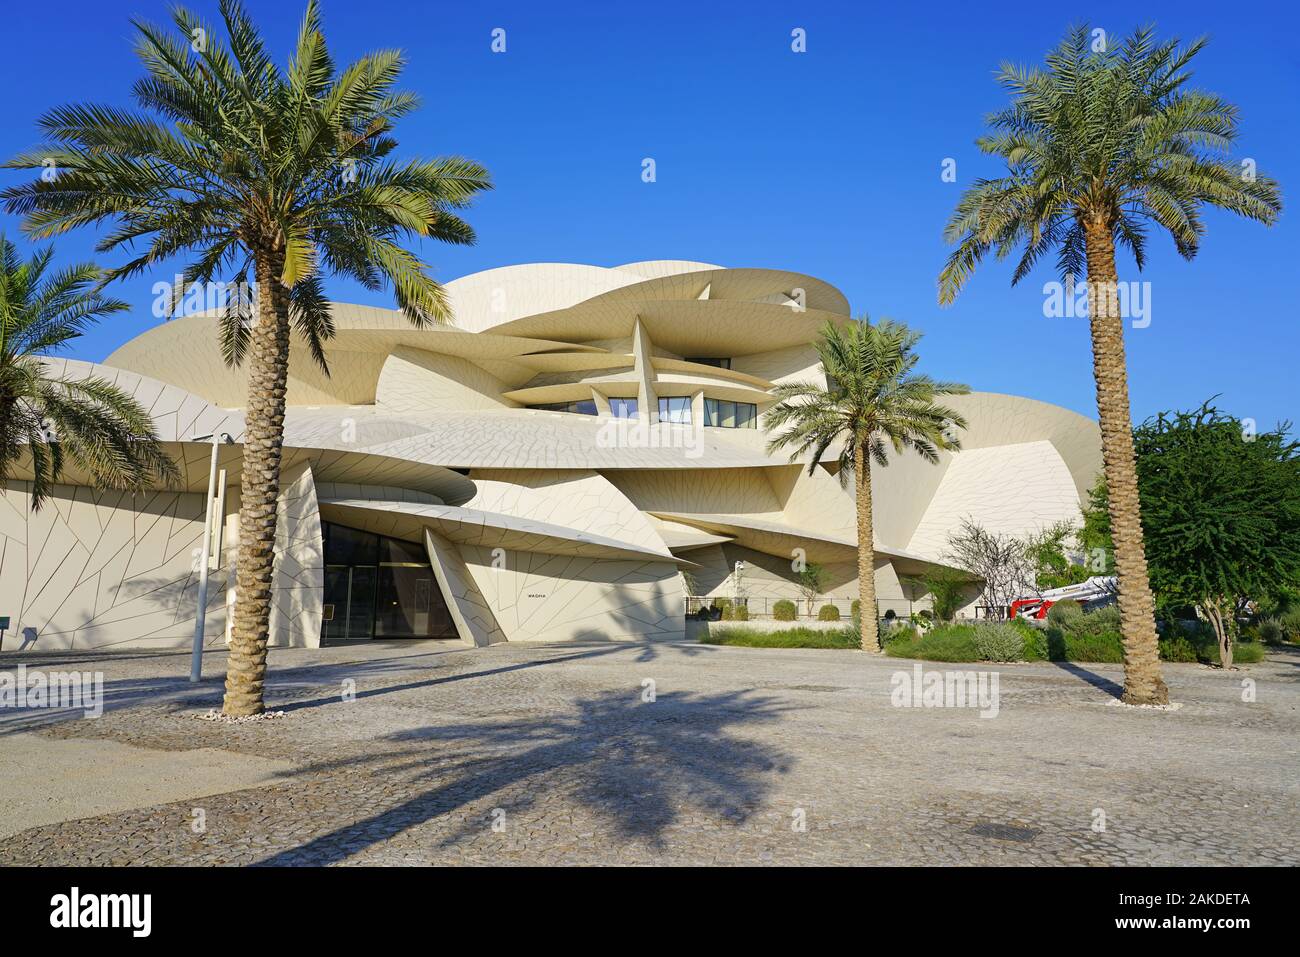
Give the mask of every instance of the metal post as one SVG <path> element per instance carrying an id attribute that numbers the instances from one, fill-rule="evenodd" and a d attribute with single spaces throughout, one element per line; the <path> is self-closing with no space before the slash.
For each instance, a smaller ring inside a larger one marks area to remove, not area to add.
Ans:
<path id="1" fill-rule="evenodd" d="M 220 436 L 214 433 L 210 437 L 212 445 L 209 479 L 205 508 L 204 536 L 202 546 L 199 585 L 197 598 L 196 619 L 191 661 L 190 682 L 195 683 L 201 680 L 202 655 L 205 626 L 210 554 L 210 546 L 213 535 L 213 516 L 217 475 L 218 448 Z M 201 440 L 210 436 L 197 436 L 194 440 Z"/>

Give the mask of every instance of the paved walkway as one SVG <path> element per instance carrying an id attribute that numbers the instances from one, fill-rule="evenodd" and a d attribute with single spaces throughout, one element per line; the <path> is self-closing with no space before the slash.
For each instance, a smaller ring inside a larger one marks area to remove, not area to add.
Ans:
<path id="1" fill-rule="evenodd" d="M 544 864 L 577 863 L 783 864 L 1299 864 L 1300 656 L 1291 650 L 1229 675 L 1191 664 L 1166 667 L 1178 712 L 1139 712 L 1112 705 L 1118 666 L 1000 665 L 998 717 L 982 719 L 976 709 L 891 707 L 891 677 L 913 663 L 837 651 L 745 649 L 679 644 L 506 645 L 474 650 L 433 642 L 273 652 L 269 705 L 287 713 L 280 719 L 233 727 L 195 719 L 220 701 L 220 679 L 189 686 L 185 655 L 0 654 L 0 672 L 17 667 L 104 671 L 106 710 L 97 720 L 37 711 L 0 710 L 0 804 L 36 800 L 34 779 L 59 798 L 40 824 L 0 838 L 0 864 Z M 178 751 L 161 804 L 145 786 L 120 795 L 109 811 L 95 805 L 95 791 L 131 775 L 156 773 L 158 751 Z M 231 787 L 215 795 L 202 768 L 202 748 L 218 748 Z M 31 743 L 40 739 L 59 755 L 57 774 Z M 94 773 L 112 741 L 113 774 Z M 205 672 L 221 674 L 223 656 L 207 655 Z M 1241 682 L 1255 682 L 1255 702 L 1243 702 Z"/>

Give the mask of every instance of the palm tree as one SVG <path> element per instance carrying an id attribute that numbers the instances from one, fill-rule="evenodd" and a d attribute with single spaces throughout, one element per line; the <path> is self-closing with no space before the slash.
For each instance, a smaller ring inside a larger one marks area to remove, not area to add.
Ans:
<path id="1" fill-rule="evenodd" d="M 0 490 L 17 474 L 31 472 L 31 509 L 38 512 L 62 475 L 66 459 L 72 461 L 96 487 L 138 490 L 177 479 L 179 470 L 160 449 L 150 415 L 133 397 L 101 378 L 55 375 L 45 357 L 64 347 L 95 320 L 130 308 L 125 302 L 105 297 L 95 290 L 103 275 L 94 264 L 84 263 L 47 275 L 53 256 L 52 247 L 36 252 L 25 263 L 19 259 L 15 245 L 0 235 Z"/>
<path id="2" fill-rule="evenodd" d="M 938 450 L 960 450 L 957 430 L 966 428 L 966 420 L 954 410 L 935 403 L 940 396 L 969 393 L 968 385 L 937 381 L 914 372 L 919 358 L 914 350 L 922 335 L 897 322 L 886 320 L 872 326 L 865 316 L 842 327 L 828 321 L 821 331 L 817 347 L 827 386 L 806 382 L 778 384 L 772 393 L 778 401 L 764 416 L 764 427 L 773 434 L 766 447 L 769 453 L 792 446 L 791 461 L 811 453 L 807 471 L 812 475 L 829 447 L 840 441 L 837 474 L 843 486 L 849 473 L 854 476 L 857 508 L 860 624 L 860 641 L 863 650 L 879 651 L 878 617 L 876 610 L 871 465 L 888 466 L 888 446 L 898 455 L 910 448 L 931 464 L 938 462 Z"/>
<path id="3" fill-rule="evenodd" d="M 147 72 L 132 89 L 143 113 L 90 104 L 53 109 L 40 120 L 49 144 L 10 160 L 9 167 L 53 169 L 56 174 L 3 192 L 9 211 L 24 214 L 28 231 L 41 237 L 105 220 L 117 224 L 98 246 L 104 251 L 145 241 L 143 253 L 111 272 L 112 278 L 130 277 L 180 254 L 194 256 L 177 289 L 224 279 L 242 286 L 255 278 L 255 303 L 238 296 L 221 321 L 221 347 L 228 364 L 247 362 L 248 389 L 237 560 L 237 591 L 223 711 L 234 716 L 257 714 L 263 699 L 290 335 L 300 336 L 321 368 L 327 368 L 323 344 L 334 332 L 321 278 L 324 272 L 350 277 L 371 290 L 391 286 L 398 306 L 416 327 L 450 320 L 446 295 L 419 258 L 397 242 L 414 236 L 471 245 L 474 231 L 454 213 L 491 184 L 482 166 L 459 157 L 393 162 L 393 123 L 418 106 L 416 96 L 393 88 L 405 61 L 400 51 L 376 52 L 338 72 L 326 48 L 317 3 L 309 1 L 294 53 L 284 70 L 273 63 L 257 30 L 236 0 L 221 0 L 228 47 L 196 16 L 179 7 L 172 15 L 180 36 L 137 21 L 137 53 Z"/>
<path id="4" fill-rule="evenodd" d="M 988 118 L 991 133 L 976 141 L 981 150 L 1006 160 L 1007 176 L 977 181 L 961 198 L 944 234 L 956 246 L 939 277 L 939 302 L 950 305 L 979 262 L 993 249 L 999 259 L 1021 249 L 1012 284 L 1024 278 L 1043 254 L 1052 252 L 1073 296 L 1073 278 L 1086 272 L 1094 366 L 1125 651 L 1125 702 L 1163 705 L 1169 698 L 1161 676 L 1139 507 L 1115 257 L 1116 243 L 1130 250 L 1140 271 L 1144 267 L 1147 223 L 1168 230 L 1180 255 L 1192 259 L 1204 232 L 1202 206 L 1216 206 L 1271 225 L 1282 206 L 1276 181 L 1254 173 L 1252 164 L 1233 165 L 1228 154 L 1237 134 L 1237 108 L 1216 96 L 1187 87 L 1190 63 L 1206 43 L 1156 42 L 1152 28 L 1139 29 L 1118 49 L 1091 50 L 1089 29 L 1076 27 L 1046 59 L 1046 70 L 1003 65 L 998 78 L 1014 97 L 1010 106 Z"/>

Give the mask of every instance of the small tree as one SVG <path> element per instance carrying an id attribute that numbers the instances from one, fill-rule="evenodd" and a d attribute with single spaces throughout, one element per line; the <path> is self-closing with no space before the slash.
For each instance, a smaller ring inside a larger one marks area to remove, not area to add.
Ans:
<path id="1" fill-rule="evenodd" d="M 780 383 L 772 392 L 778 402 L 764 415 L 764 426 L 772 435 L 766 450 L 791 449 L 791 460 L 806 461 L 809 474 L 813 474 L 833 445 L 839 449 L 837 474 L 843 484 L 852 475 L 857 515 L 858 599 L 864 612 L 857 621 L 862 649 L 882 652 L 876 613 L 875 571 L 871 468 L 887 466 L 891 447 L 896 456 L 910 449 L 926 462 L 937 464 L 940 450 L 959 451 L 959 434 L 967 426 L 964 418 L 955 410 L 938 403 L 942 397 L 970 392 L 964 384 L 937 381 L 916 372 L 920 334 L 888 319 L 871 326 L 864 317 L 843 327 L 827 322 L 817 345 L 825 385 L 815 382 Z"/>
<path id="2" fill-rule="evenodd" d="M 957 570 L 941 566 L 934 566 L 921 576 L 909 579 L 909 584 L 919 588 L 931 596 L 932 611 L 935 617 L 943 621 L 951 621 L 965 600 L 967 590 L 972 584 L 971 576 Z"/>
<path id="3" fill-rule="evenodd" d="M 1236 609 L 1250 599 L 1267 596 L 1300 579 L 1300 443 L 1288 437 L 1290 423 L 1282 423 L 1273 431 L 1256 434 L 1242 422 L 1206 403 L 1195 411 L 1163 413 L 1143 423 L 1133 432 L 1152 586 L 1162 604 L 1192 604 L 1199 608 L 1215 630 L 1223 668 L 1232 667 Z"/>
<path id="4" fill-rule="evenodd" d="M 987 604 L 996 610 L 997 617 L 1004 618 L 1011 602 L 1021 597 L 1038 594 L 1035 578 L 1035 563 L 1028 544 L 1025 540 L 999 533 L 990 532 L 968 518 L 963 520 L 959 529 L 949 535 L 949 550 L 945 557 L 950 562 L 984 581 L 983 595 Z"/>
<path id="5" fill-rule="evenodd" d="M 826 571 L 822 565 L 809 562 L 798 574 L 797 582 L 800 593 L 807 603 L 809 617 L 813 617 L 815 600 L 825 591 L 826 579 Z"/>

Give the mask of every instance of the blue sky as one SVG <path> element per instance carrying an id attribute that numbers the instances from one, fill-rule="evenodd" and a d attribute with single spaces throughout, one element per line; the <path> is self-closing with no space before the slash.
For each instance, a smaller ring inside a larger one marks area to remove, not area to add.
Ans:
<path id="1" fill-rule="evenodd" d="M 462 153 L 487 165 L 497 189 L 468 213 L 480 239 L 474 248 L 422 246 L 442 281 L 506 263 L 557 261 L 610 265 L 642 259 L 673 258 L 804 271 L 839 286 L 859 313 L 897 318 L 924 330 L 923 367 L 934 375 L 966 381 L 977 389 L 1028 395 L 1092 415 L 1095 410 L 1086 320 L 1043 317 L 1043 284 L 1056 278 L 1046 265 L 1013 290 L 1009 264 L 987 264 L 950 309 L 936 306 L 935 279 L 946 253 L 940 231 L 964 184 L 1000 169 L 973 148 L 985 114 L 1006 100 L 991 76 L 999 61 L 1038 62 L 1073 20 L 1083 17 L 1114 35 L 1154 21 L 1164 36 L 1212 36 L 1197 66 L 1196 83 L 1238 104 L 1243 118 L 1239 153 L 1281 181 L 1288 207 L 1273 229 L 1210 211 L 1201 254 L 1187 264 L 1163 237 L 1153 237 L 1146 273 L 1121 260 L 1121 278 L 1151 282 L 1151 324 L 1127 333 L 1134 418 L 1222 394 L 1220 405 L 1263 426 L 1297 415 L 1295 370 L 1300 350 L 1296 287 L 1300 182 L 1300 57 L 1294 4 L 1214 5 L 1198 3 L 1089 3 L 1083 11 L 1047 4 L 681 3 L 447 3 L 324 0 L 325 29 L 339 63 L 372 49 L 400 46 L 410 58 L 405 85 L 424 96 L 424 107 L 396 130 L 404 156 Z M 166 22 L 162 0 L 69 0 L 58 5 L 26 3 L 9 7 L 0 41 L 0 78 L 9 98 L 0 151 L 7 156 L 36 144 L 35 119 L 48 107 L 79 100 L 130 106 L 129 87 L 140 71 L 131 51 L 131 16 Z M 150 286 L 174 272 L 168 268 L 116 290 L 138 308 L 91 331 L 72 354 L 96 361 L 153 323 Z M 294 1 L 252 0 L 249 7 L 276 49 L 287 57 L 302 9 Z M 58 240 L 60 260 L 89 258 L 96 236 L 87 230 Z M 391 305 L 389 298 L 338 281 L 329 287 L 336 299 Z M 0 229 L 28 249 L 15 217 L 0 214 Z M 791 52 L 791 30 L 806 29 L 807 53 Z M 506 53 L 491 53 L 491 30 L 506 29 Z M 656 159 L 657 182 L 642 182 L 641 162 Z M 940 179 L 944 159 L 956 160 L 957 183 Z M 189 5 L 215 20 L 215 1 Z M 3 170 L 0 183 L 15 183 L 21 174 Z"/>

